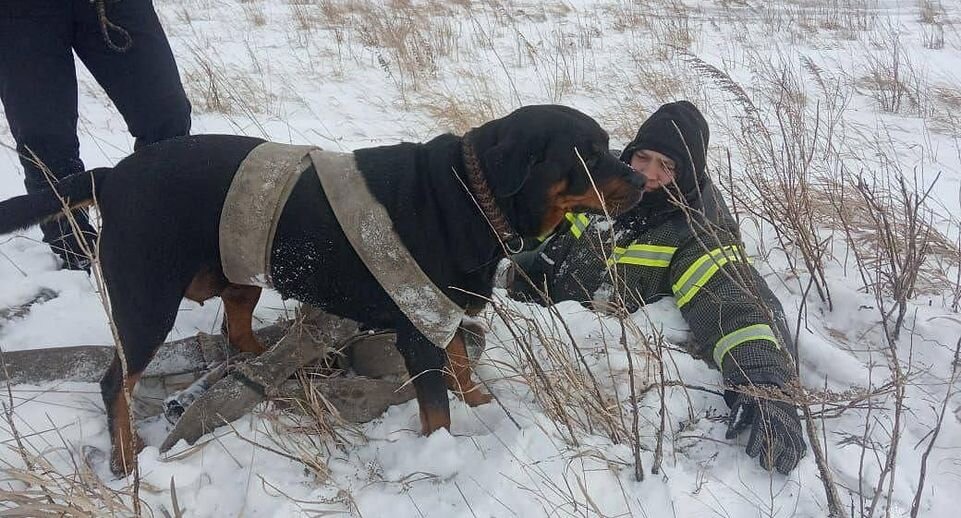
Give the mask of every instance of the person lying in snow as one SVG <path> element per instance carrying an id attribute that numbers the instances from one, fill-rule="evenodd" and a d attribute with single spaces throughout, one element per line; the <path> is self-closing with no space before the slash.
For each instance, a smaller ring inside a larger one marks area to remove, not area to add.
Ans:
<path id="1" fill-rule="evenodd" d="M 596 309 L 623 307 L 630 312 L 665 296 L 673 296 L 690 328 L 696 354 L 710 357 L 722 373 L 726 385 L 725 400 L 731 410 L 727 439 L 731 439 L 748 428 L 752 428 L 746 451 L 766 469 L 788 474 L 804 455 L 807 449 L 796 407 L 791 403 L 756 396 L 766 388 L 782 388 L 796 376 L 786 349 L 794 357 L 796 351 L 781 305 L 757 271 L 747 261 L 736 224 L 721 197 L 704 170 L 710 129 L 701 113 L 691 102 L 681 101 L 662 105 L 641 127 L 619 158 L 646 177 L 646 191 L 638 206 L 609 223 L 606 218 L 568 213 L 569 226 L 546 241 L 536 250 L 515 255 L 514 262 L 526 276 L 513 269 L 508 271 L 508 291 L 513 298 L 538 302 L 576 300 Z M 752 385 L 762 388 L 750 395 L 738 389 Z"/>

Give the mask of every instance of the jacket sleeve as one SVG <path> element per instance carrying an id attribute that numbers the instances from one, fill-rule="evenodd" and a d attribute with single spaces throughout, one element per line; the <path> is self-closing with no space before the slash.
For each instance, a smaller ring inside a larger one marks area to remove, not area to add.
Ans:
<path id="1" fill-rule="evenodd" d="M 712 358 L 729 384 L 738 385 L 750 383 L 782 386 L 794 376 L 791 360 L 784 352 L 796 353 L 781 305 L 757 271 L 750 265 L 741 243 L 725 230 L 716 229 L 712 232 L 692 232 L 692 236 L 678 248 L 672 261 L 670 274 L 671 286 L 678 307 L 690 327 L 696 346 L 705 357 Z"/>
<path id="2" fill-rule="evenodd" d="M 515 272 L 509 283 L 511 296 L 547 304 L 537 291 L 545 291 L 552 302 L 571 300 L 582 302 L 590 301 L 597 290 L 608 277 L 606 261 L 612 245 L 608 241 L 608 233 L 599 230 L 593 221 L 586 214 L 569 214 L 567 218 L 571 223 L 567 231 L 554 235 L 537 249 L 513 256 L 515 264 L 526 276 Z"/>

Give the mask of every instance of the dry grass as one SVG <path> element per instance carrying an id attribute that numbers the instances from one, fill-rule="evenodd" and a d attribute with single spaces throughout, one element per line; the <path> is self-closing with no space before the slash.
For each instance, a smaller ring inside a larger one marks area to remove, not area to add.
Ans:
<path id="1" fill-rule="evenodd" d="M 830 287 L 824 275 L 830 238 L 821 225 L 823 218 L 815 210 L 814 193 L 811 188 L 819 168 L 824 165 L 821 157 L 830 143 L 824 136 L 832 133 L 830 121 L 838 121 L 841 115 L 836 113 L 822 118 L 820 112 L 809 107 L 800 70 L 790 62 L 770 65 L 763 61 L 755 73 L 760 78 L 761 92 L 769 111 L 762 112 L 744 89 L 725 72 L 692 56 L 692 64 L 705 78 L 713 81 L 732 96 L 746 114 L 740 119 L 739 128 L 731 130 L 736 151 L 741 155 L 743 177 L 750 189 L 727 186 L 737 205 L 760 220 L 769 223 L 777 236 L 780 248 L 791 251 L 789 260 L 797 254 L 801 265 L 791 262 L 790 267 L 797 277 L 802 270 L 807 273 L 821 301 L 831 308 Z M 843 104 L 834 108 L 843 112 Z"/>
<path id="2" fill-rule="evenodd" d="M 932 87 L 931 92 L 932 97 L 929 123 L 933 130 L 954 137 L 961 137 L 961 87 L 955 83 L 940 83 Z"/>
<path id="3" fill-rule="evenodd" d="M 760 59 L 761 64 L 755 75 L 762 105 L 773 107 L 771 116 L 764 115 L 742 87 L 721 71 L 702 63 L 699 69 L 731 94 L 742 106 L 746 115 L 733 139 L 743 164 L 741 173 L 751 186 L 751 190 L 729 189 L 737 206 L 768 223 L 778 236 L 782 249 L 796 251 L 823 302 L 830 302 L 830 287 L 824 275 L 826 262 L 837 260 L 834 251 L 836 238 L 843 236 L 848 248 L 865 257 L 880 257 L 892 244 L 916 242 L 923 256 L 917 258 L 917 279 L 913 281 L 911 293 L 939 293 L 959 259 L 955 244 L 933 225 L 942 216 L 914 186 L 920 180 L 901 170 L 894 144 L 879 136 L 871 145 L 874 157 L 880 157 L 881 169 L 867 176 L 848 172 L 845 138 L 840 126 L 851 93 L 841 79 L 830 75 L 810 60 L 803 60 L 802 70 L 788 64 L 774 65 Z M 875 193 L 883 206 L 871 206 L 862 188 L 887 178 L 891 179 Z M 873 260 L 859 266 L 866 289 L 873 285 L 877 264 Z M 813 78 L 821 91 L 821 99 L 813 105 L 805 85 L 810 83 L 805 73 Z M 895 297 L 897 283 L 888 283 L 885 293 Z M 947 103 L 954 100 L 949 91 L 941 91 Z M 893 233 L 888 243 L 881 239 L 885 231 Z"/>
<path id="4" fill-rule="evenodd" d="M 818 0 L 816 1 L 793 1 L 777 3 L 750 4 L 753 9 L 744 9 L 743 5 L 733 3 L 733 9 L 749 16 L 756 13 L 766 27 L 773 31 L 788 35 L 791 43 L 812 42 L 824 43 L 833 39 L 848 41 L 855 41 L 863 32 L 873 30 L 878 22 L 878 0 Z"/>
<path id="5" fill-rule="evenodd" d="M 513 108 L 502 101 L 505 97 L 489 77 L 481 75 L 465 70 L 460 77 L 470 79 L 466 85 L 445 92 L 439 89 L 423 94 L 422 108 L 437 124 L 440 130 L 461 134 L 490 120 L 506 115 Z"/>
<path id="6" fill-rule="evenodd" d="M 268 74 L 245 71 L 226 63 L 216 51 L 211 51 L 210 46 L 199 43 L 192 50 L 192 61 L 181 60 L 185 88 L 194 104 L 201 112 L 211 112 L 231 116 L 243 115 L 255 121 L 257 114 L 269 114 L 275 110 L 278 97 L 274 89 Z M 254 71 L 265 72 L 261 61 L 253 60 Z M 255 52 L 248 48 L 250 55 L 255 58 Z"/>
<path id="7" fill-rule="evenodd" d="M 936 23 L 931 25 L 922 26 L 922 40 L 925 48 L 933 50 L 942 50 L 945 46 L 945 33 L 944 24 L 940 23 Z"/>
<path id="8" fill-rule="evenodd" d="M 904 47 L 900 31 L 891 27 L 885 27 L 872 35 L 872 43 L 876 50 L 867 50 L 863 59 L 863 74 L 856 83 L 876 100 L 881 110 L 894 113 L 908 112 L 923 116 L 927 115 L 928 104 L 927 75 L 925 71 Z"/>
<path id="9" fill-rule="evenodd" d="M 97 518 L 105 516 L 135 516 L 131 493 L 111 489 L 89 468 L 79 452 L 73 451 L 72 446 L 64 442 L 57 448 L 45 451 L 33 451 L 23 448 L 19 452 L 25 462 L 24 466 L 7 464 L 0 467 L 5 482 L 0 486 L 0 514 L 7 516 L 39 517 L 46 516 L 81 517 Z M 63 467 L 65 457 L 68 468 Z"/>
<path id="10" fill-rule="evenodd" d="M 513 379 L 530 389 L 535 399 L 557 426 L 556 431 L 573 447 L 577 447 L 585 434 L 602 434 L 615 443 L 636 444 L 630 423 L 622 411 L 622 400 L 626 395 L 616 393 L 617 379 L 597 374 L 596 360 L 612 354 L 620 354 L 616 331 L 612 331 L 593 352 L 587 352 L 578 344 L 563 317 L 554 308 L 544 314 L 527 314 L 508 301 L 493 300 L 490 305 L 509 337 L 500 337 L 511 357 L 511 361 L 497 366 L 507 378 Z M 632 331 L 627 331 L 633 349 L 625 353 L 641 360 L 649 354 L 646 345 L 650 338 L 637 330 L 636 326 L 630 326 Z M 647 368 L 639 368 L 638 372 L 643 374 Z"/>
<path id="11" fill-rule="evenodd" d="M 361 44 L 369 49 L 378 65 L 395 83 L 403 96 L 412 91 L 420 91 L 424 86 L 426 80 L 436 77 L 439 59 L 453 57 L 459 46 L 460 33 L 451 16 L 440 7 L 424 10 L 419 6 L 404 2 L 394 2 L 385 6 L 378 2 L 353 0 L 348 2 L 349 14 L 345 23 L 349 30 L 355 33 Z"/>
<path id="12" fill-rule="evenodd" d="M 878 264 L 889 250 L 897 256 L 902 256 L 907 252 L 901 248 L 909 245 L 922 254 L 913 267 L 918 278 L 911 283 L 912 296 L 920 294 L 937 294 L 954 283 L 951 276 L 961 260 L 956 244 L 934 226 L 937 212 L 931 207 L 927 192 L 919 192 L 916 178 L 910 181 L 900 171 L 884 171 L 867 177 L 843 173 L 831 181 L 823 181 L 816 187 L 821 204 L 817 208 L 832 220 L 836 229 L 842 231 L 855 259 L 864 261 L 858 268 L 863 272 L 863 286 L 868 292 L 875 282 L 883 282 L 885 294 L 894 297 L 898 282 L 877 279 L 878 272 L 885 271 Z"/>
<path id="13" fill-rule="evenodd" d="M 940 0 L 917 0 L 917 4 L 919 16 L 919 21 L 923 24 L 927 24 L 931 25 L 940 24 L 944 21 L 946 14 L 943 4 Z"/>
<path id="14" fill-rule="evenodd" d="M 643 118 L 660 103 L 701 94 L 712 114 L 732 105 L 739 113 L 713 126 L 715 141 L 732 148 L 734 159 L 717 161 L 737 207 L 772 228 L 800 286 L 807 279 L 828 306 L 832 292 L 825 268 L 853 261 L 863 289 L 878 297 L 878 313 L 892 340 L 910 317 L 907 304 L 919 294 L 943 294 L 945 307 L 957 311 L 961 300 L 961 241 L 951 240 L 941 230 L 957 218 L 929 206 L 912 173 L 901 170 L 893 144 L 879 134 L 874 142 L 855 141 L 844 131 L 848 102 L 863 94 L 891 117 L 920 115 L 936 132 L 961 137 L 961 91 L 953 80 L 929 87 L 926 71 L 901 34 L 880 20 L 875 0 L 794 1 L 783 4 L 732 0 L 719 2 L 719 13 L 695 11 L 676 0 L 649 2 L 611 1 L 588 13 L 565 4 L 521 4 L 496 0 L 432 2 L 349 0 L 288 0 L 277 12 L 266 1 L 243 1 L 238 17 L 253 28 L 288 30 L 288 39 L 311 78 L 340 79 L 355 66 L 379 69 L 397 90 L 383 95 L 387 102 L 398 101 L 444 130 L 460 133 L 532 100 L 562 102 L 587 94 L 615 140 L 630 140 Z M 494 311 L 507 331 L 508 361 L 492 366 L 505 374 L 500 383 L 528 391 L 569 447 L 584 446 L 584 437 L 593 433 L 632 447 L 682 450 L 664 424 L 664 388 L 684 383 L 658 371 L 670 349 L 661 336 L 641 333 L 630 319 L 604 316 L 606 338 L 589 348 L 574 342 L 565 319 L 555 312 L 530 313 L 509 302 L 494 301 Z M 0 467 L 11 482 L 0 491 L 0 509 L 31 515 L 51 514 L 85 516 L 132 513 L 132 493 L 107 489 L 65 443 L 48 452 L 21 448 L 22 465 Z M 864 481 L 865 491 L 849 493 L 861 501 L 860 516 L 876 516 L 891 498 L 893 479 L 903 479 L 885 453 L 903 426 L 904 399 L 912 382 L 910 360 L 865 338 L 854 344 L 862 350 L 880 352 L 890 369 L 857 395 L 807 396 L 806 405 L 832 407 L 815 418 L 834 418 L 844 412 L 865 412 L 865 427 L 853 443 L 861 446 L 865 463 L 878 462 L 883 475 Z M 279 76 L 254 50 L 242 66 L 222 59 L 210 42 L 195 40 L 191 55 L 179 56 L 187 89 L 199 112 L 256 120 L 276 113 L 280 86 L 266 78 Z M 270 410 L 271 433 L 257 437 L 257 446 L 301 463 L 319 484 L 331 483 L 326 460 L 364 439 L 332 417 L 320 394 L 309 394 L 305 401 L 293 402 L 307 418 Z M 744 49 L 769 42 L 757 32 L 787 34 L 792 42 L 816 43 L 818 47 L 854 49 L 854 70 L 808 58 Z M 917 0 L 923 46 L 942 50 L 949 22 L 940 1 Z M 711 30 L 733 26 L 742 28 L 717 67 L 693 57 Z M 190 28 L 215 7 L 214 2 L 202 1 L 172 8 L 174 25 Z M 604 359 L 626 355 L 635 361 L 635 374 L 604 369 Z M 357 507 L 344 491 L 334 504 L 349 512 Z M 627 380 L 652 382 L 629 395 L 625 389 Z M 336 41 L 336 54 L 321 53 L 319 41 Z M 495 63 L 494 72 L 469 67 L 474 60 Z M 875 162 L 853 154 L 860 148 L 871 148 Z M 828 459 L 842 443 L 823 441 Z M 638 414 L 650 431 L 660 427 L 655 436 L 637 429 Z M 626 58 L 605 66 L 603 57 L 614 54 Z M 653 391 L 660 391 L 660 405 L 651 405 Z M 534 494 L 549 505 L 554 495 Z M 560 496 L 577 490 L 552 488 Z M 719 91 L 731 102 L 717 104 Z M 869 47 L 857 49 L 857 40 L 869 42 Z M 624 37 L 613 46 L 611 33 Z M 627 466 L 612 460 L 613 470 Z M 325 76 L 328 67 L 341 73 Z"/>
<path id="15" fill-rule="evenodd" d="M 267 20 L 263 2 L 257 1 L 247 1 L 241 5 L 247 22 L 250 26 L 257 27 L 262 27 L 267 25 Z"/>

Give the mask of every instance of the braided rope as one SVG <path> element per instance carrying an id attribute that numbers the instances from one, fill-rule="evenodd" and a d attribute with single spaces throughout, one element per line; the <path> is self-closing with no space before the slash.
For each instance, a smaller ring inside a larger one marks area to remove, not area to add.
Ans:
<path id="1" fill-rule="evenodd" d="M 484 177 L 480 161 L 470 141 L 468 132 L 462 139 L 462 154 L 467 173 L 470 190 L 490 224 L 500 238 L 506 241 L 516 235 L 497 203 L 488 183 Z"/>
<path id="2" fill-rule="evenodd" d="M 128 31 L 110 21 L 107 16 L 106 11 L 106 0 L 94 0 L 96 10 L 99 23 L 101 28 L 101 32 L 105 42 L 109 48 L 117 52 L 125 52 L 132 46 L 132 39 Z M 110 30 L 118 33 L 123 41 L 121 45 L 116 44 L 110 34 Z"/>

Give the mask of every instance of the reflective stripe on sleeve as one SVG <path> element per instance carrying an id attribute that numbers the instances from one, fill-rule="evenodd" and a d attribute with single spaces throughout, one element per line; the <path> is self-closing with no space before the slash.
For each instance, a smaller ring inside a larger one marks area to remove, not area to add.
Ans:
<path id="1" fill-rule="evenodd" d="M 575 214 L 573 213 L 566 213 L 565 216 L 572 224 L 570 230 L 571 233 L 574 237 L 579 239 L 591 221 L 586 214 L 582 213 Z"/>
<path id="2" fill-rule="evenodd" d="M 779 348 L 777 339 L 771 327 L 767 324 L 756 324 L 740 328 L 727 334 L 717 341 L 714 347 L 713 356 L 716 365 L 721 369 L 724 357 L 730 350 L 746 342 L 754 340 L 766 340 L 772 342 L 776 348 Z"/>
<path id="3" fill-rule="evenodd" d="M 740 248 L 736 245 L 729 245 L 722 248 L 716 248 L 699 258 L 691 264 L 672 287 L 679 308 L 688 303 L 699 291 L 702 287 L 708 283 L 721 267 L 729 262 L 741 260 Z"/>
<path id="4" fill-rule="evenodd" d="M 657 267 L 668 267 L 678 247 L 646 244 L 632 244 L 627 247 L 615 247 L 612 255 L 608 260 L 608 266 L 616 263 L 621 264 Z"/>

